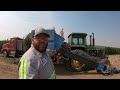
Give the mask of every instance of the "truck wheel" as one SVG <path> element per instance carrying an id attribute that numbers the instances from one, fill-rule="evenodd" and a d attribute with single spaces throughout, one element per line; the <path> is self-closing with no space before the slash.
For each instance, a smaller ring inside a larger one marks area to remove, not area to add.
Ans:
<path id="1" fill-rule="evenodd" d="M 67 60 L 65 62 L 66 69 L 73 72 L 78 72 L 82 71 L 82 70 L 85 65 L 85 64 L 82 63 L 77 60 L 71 59 Z M 78 54 L 80 53 L 80 50 L 74 50 L 71 52 Z"/>
<path id="2" fill-rule="evenodd" d="M 5 51 L 4 49 L 3 54 L 4 57 L 8 57 L 8 54 L 6 50 Z"/>

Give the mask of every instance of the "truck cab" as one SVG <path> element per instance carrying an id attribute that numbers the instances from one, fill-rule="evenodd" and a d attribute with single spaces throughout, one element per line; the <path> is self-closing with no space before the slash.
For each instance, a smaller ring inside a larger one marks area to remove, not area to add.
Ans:
<path id="1" fill-rule="evenodd" d="M 4 43 L 2 47 L 1 52 L 5 57 L 10 56 L 11 56 L 13 57 L 18 56 L 23 54 L 23 39 L 22 39 L 18 37 L 12 37 L 14 38 L 10 38 L 10 40 L 6 43 Z"/>

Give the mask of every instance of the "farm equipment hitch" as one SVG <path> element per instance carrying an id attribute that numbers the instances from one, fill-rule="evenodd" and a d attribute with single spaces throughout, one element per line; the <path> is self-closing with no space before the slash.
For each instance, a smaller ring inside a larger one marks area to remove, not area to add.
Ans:
<path id="1" fill-rule="evenodd" d="M 111 64 L 109 68 L 106 68 L 104 64 L 103 63 L 99 63 L 97 69 L 98 71 L 99 69 L 99 72 L 106 76 L 115 74 L 119 74 L 120 72 L 120 70 L 116 70 L 118 69 L 112 67 L 112 66 Z"/>

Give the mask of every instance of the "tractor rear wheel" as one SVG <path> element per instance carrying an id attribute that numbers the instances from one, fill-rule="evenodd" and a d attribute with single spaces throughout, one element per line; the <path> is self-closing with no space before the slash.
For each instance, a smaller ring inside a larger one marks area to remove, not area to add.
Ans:
<path id="1" fill-rule="evenodd" d="M 65 62 L 66 68 L 68 70 L 74 72 L 74 71 L 78 72 L 82 71 L 82 70 L 85 65 L 85 64 L 82 63 L 78 60 L 70 59 Z M 78 55 L 81 54 L 81 50 L 74 50 L 71 52 L 78 54 Z"/>
<path id="2" fill-rule="evenodd" d="M 88 65 L 82 63 L 80 61 L 81 58 L 79 58 L 79 60 L 75 60 L 71 58 L 69 60 L 65 60 L 66 69 L 70 71 L 78 71 L 76 72 L 84 71 L 95 70 L 95 67 L 92 65 L 90 65 L 92 63 L 89 63 L 90 64 Z M 88 60 L 92 61 L 96 62 L 96 63 L 100 61 L 101 60 L 97 57 L 90 56 L 90 55 L 85 52 L 81 50 L 78 49 L 76 50 L 71 51 L 71 52 L 83 57 L 82 59 L 85 58 Z M 88 63 L 90 61 L 88 61 L 86 62 Z"/>

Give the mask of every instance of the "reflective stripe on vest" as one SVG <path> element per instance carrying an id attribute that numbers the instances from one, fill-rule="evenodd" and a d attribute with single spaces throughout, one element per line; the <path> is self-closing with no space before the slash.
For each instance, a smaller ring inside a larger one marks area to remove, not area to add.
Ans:
<path id="1" fill-rule="evenodd" d="M 20 79 L 26 79 L 27 75 L 27 60 L 21 60 L 20 71 Z"/>
<path id="2" fill-rule="evenodd" d="M 56 79 L 56 76 L 55 69 L 49 79 Z M 49 59 L 53 69 L 54 69 L 53 63 L 51 61 L 53 60 L 49 57 L 48 53 L 46 53 L 48 58 Z"/>
<path id="3" fill-rule="evenodd" d="M 53 72 L 49 79 L 56 79 L 56 75 L 54 70 Z"/>

